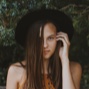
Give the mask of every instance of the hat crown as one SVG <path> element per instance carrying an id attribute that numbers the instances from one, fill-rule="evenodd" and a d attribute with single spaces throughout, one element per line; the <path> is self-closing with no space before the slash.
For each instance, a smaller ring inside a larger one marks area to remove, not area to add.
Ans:
<path id="1" fill-rule="evenodd" d="M 15 32 L 15 38 L 17 42 L 18 43 L 23 46 L 25 42 L 28 29 L 32 24 L 38 21 L 43 20 L 48 20 L 53 22 L 56 23 L 57 27 L 61 29 L 58 29 L 59 32 L 60 30 L 68 34 L 70 41 L 72 37 L 74 32 L 74 29 L 72 21 L 66 14 L 58 10 L 50 9 L 41 9 L 39 10 L 29 11 L 28 13 L 21 18 L 16 27 Z"/>

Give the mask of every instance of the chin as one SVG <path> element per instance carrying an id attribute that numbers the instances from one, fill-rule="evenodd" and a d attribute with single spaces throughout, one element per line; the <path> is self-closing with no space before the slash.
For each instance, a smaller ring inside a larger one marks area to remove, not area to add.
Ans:
<path id="1" fill-rule="evenodd" d="M 50 58 L 53 54 L 54 53 L 47 53 L 49 54 L 44 54 L 44 59 L 49 60 Z"/>
<path id="2" fill-rule="evenodd" d="M 49 58 L 44 58 L 44 60 L 49 60 Z"/>
<path id="3" fill-rule="evenodd" d="M 49 60 L 51 56 L 45 56 L 44 58 L 45 60 Z"/>

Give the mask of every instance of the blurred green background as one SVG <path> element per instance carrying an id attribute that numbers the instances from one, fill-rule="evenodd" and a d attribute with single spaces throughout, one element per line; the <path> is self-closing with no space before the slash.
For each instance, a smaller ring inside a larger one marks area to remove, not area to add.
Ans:
<path id="1" fill-rule="evenodd" d="M 0 86 L 5 86 L 6 84 L 6 80 L 7 72 L 9 65 L 13 63 L 22 59 L 23 57 L 23 50 L 19 45 L 15 43 L 14 34 L 15 27 L 20 18 L 26 13 L 31 10 L 33 10 L 43 8 L 49 8 L 58 9 L 64 12 L 72 18 L 73 22 L 73 23 L 75 30 L 73 38 L 71 42 L 70 53 L 70 60 L 76 61 L 80 63 L 82 67 L 83 71 L 81 82 L 81 89 L 89 89 L 89 0 L 0 0 Z"/>

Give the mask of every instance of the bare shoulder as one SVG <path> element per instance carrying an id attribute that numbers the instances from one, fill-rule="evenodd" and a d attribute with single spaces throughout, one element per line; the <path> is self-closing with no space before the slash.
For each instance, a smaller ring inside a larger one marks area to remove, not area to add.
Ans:
<path id="1" fill-rule="evenodd" d="M 17 63 L 12 64 L 9 68 L 8 71 L 6 83 L 6 89 L 17 89 L 17 84 L 20 84 L 24 81 L 21 81 L 23 75 L 25 70 L 18 61 Z"/>
<path id="2" fill-rule="evenodd" d="M 13 64 L 9 67 L 9 71 L 14 72 L 19 72 L 17 71 L 21 72 L 23 69 L 24 71 L 24 69 L 19 62 Z"/>
<path id="3" fill-rule="evenodd" d="M 82 73 L 82 69 L 81 65 L 77 62 L 70 62 L 70 67 L 71 73 L 74 83 L 76 87 L 76 89 L 80 89 L 80 85 Z"/>
<path id="4" fill-rule="evenodd" d="M 71 61 L 70 64 L 70 65 L 71 72 L 75 73 L 73 72 L 82 72 L 82 68 L 80 64 L 81 63 Z"/>
<path id="5" fill-rule="evenodd" d="M 20 80 L 21 77 L 24 71 L 24 69 L 19 62 L 13 64 L 9 67 L 8 71 L 8 75 L 12 77 L 13 76 L 16 78 L 14 79 Z"/>
<path id="6" fill-rule="evenodd" d="M 71 73 L 75 81 L 79 81 L 81 80 L 82 72 L 82 68 L 80 64 L 81 63 L 75 62 L 70 62 L 70 67 Z M 75 79 L 76 79 L 77 80 L 75 80 Z"/>

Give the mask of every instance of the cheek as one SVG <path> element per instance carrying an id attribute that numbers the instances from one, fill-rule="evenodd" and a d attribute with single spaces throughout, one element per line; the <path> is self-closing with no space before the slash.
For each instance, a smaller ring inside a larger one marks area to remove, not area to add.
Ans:
<path id="1" fill-rule="evenodd" d="M 50 45 L 52 45 L 50 47 L 54 50 L 55 50 L 57 43 L 57 41 L 53 41 Z"/>

